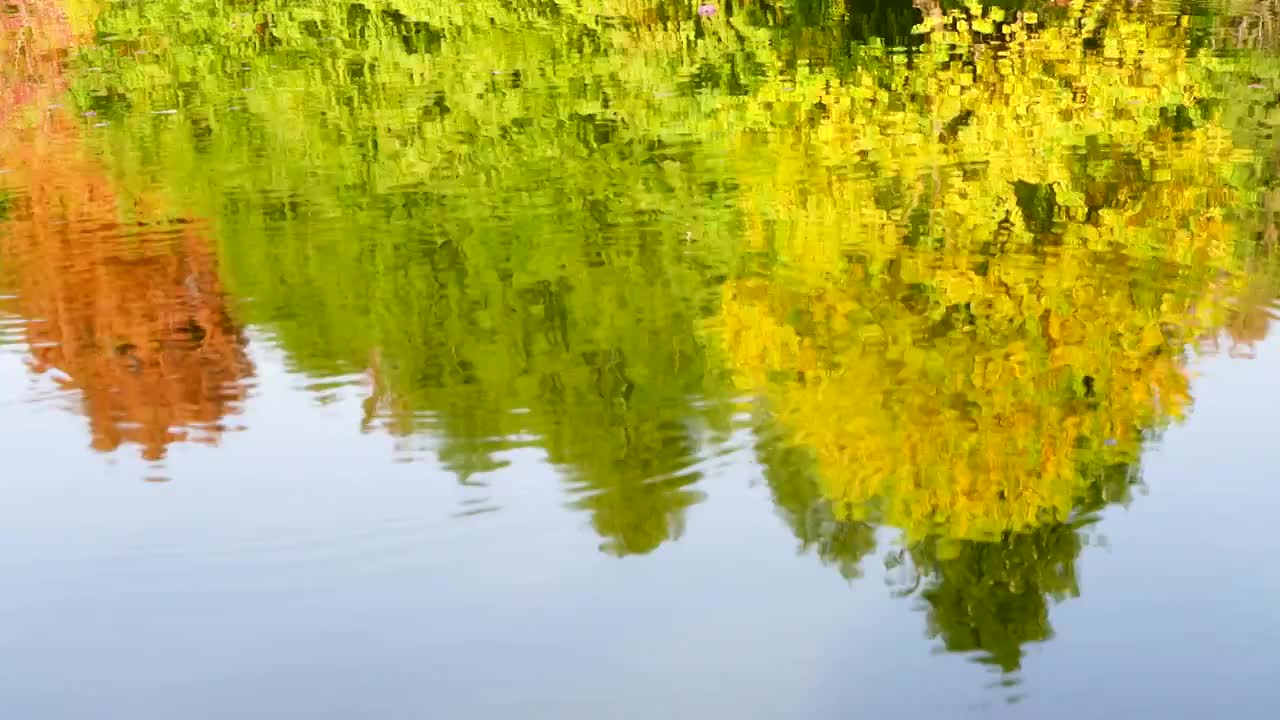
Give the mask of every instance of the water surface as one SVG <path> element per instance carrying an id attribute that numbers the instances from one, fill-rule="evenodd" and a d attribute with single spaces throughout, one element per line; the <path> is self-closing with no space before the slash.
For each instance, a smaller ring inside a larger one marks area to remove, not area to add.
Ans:
<path id="1" fill-rule="evenodd" d="M 1280 115 L 1280 72 L 1263 6 L 1026 2 L 993 7 L 634 1 L 185 3 L 38 1 L 7 6 L 0 19 L 0 456 L 5 460 L 3 625 L 0 705 L 13 717 L 829 717 L 849 714 L 1025 717 L 1269 717 L 1280 634 L 1268 474 L 1275 343 L 1267 338 L 1280 286 L 1274 124 Z"/>

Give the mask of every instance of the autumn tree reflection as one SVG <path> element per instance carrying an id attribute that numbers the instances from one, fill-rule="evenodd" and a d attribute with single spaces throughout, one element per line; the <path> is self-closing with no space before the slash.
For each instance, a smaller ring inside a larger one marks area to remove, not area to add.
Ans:
<path id="1" fill-rule="evenodd" d="M 85 57 L 103 72 L 80 77 L 76 90 L 118 116 L 96 147 L 133 189 L 159 178 L 219 227 L 222 280 L 233 293 L 256 299 L 244 316 L 270 331 L 297 370 L 340 384 L 370 378 L 361 427 L 423 442 L 461 482 L 485 482 L 519 450 L 543 453 L 610 553 L 646 553 L 677 534 L 697 494 L 697 465 L 729 422 L 724 407 L 733 390 L 761 399 L 776 437 L 759 450 L 781 512 L 802 542 L 855 576 L 878 524 L 900 529 L 912 544 L 937 536 L 983 544 L 1069 520 L 1087 486 L 1081 465 L 1134 463 L 1144 441 L 1190 408 L 1187 347 L 1230 328 L 1243 349 L 1262 332 L 1270 285 L 1259 280 L 1253 306 L 1244 304 L 1260 255 L 1240 220 L 1257 182 L 1256 161 L 1214 104 L 1222 63 L 1196 53 L 1189 25 L 1103 3 L 1077 3 L 1040 15 L 1022 1 L 946 15 L 957 3 L 930 3 L 926 18 L 899 1 L 867 5 L 885 28 L 923 20 L 910 55 L 846 42 L 864 33 L 855 4 L 818 2 L 667 3 L 632 0 L 544 4 L 415 0 L 383 4 L 263 1 L 252 24 L 234 7 L 202 0 L 183 12 L 112 4 L 101 28 L 138 38 L 151 52 L 133 57 L 100 47 Z M 182 122 L 154 122 L 178 97 L 188 102 Z"/>
<path id="2" fill-rule="evenodd" d="M 711 324 L 742 389 L 762 398 L 777 436 L 758 451 L 785 517 L 801 541 L 845 572 L 869 551 L 857 545 L 848 562 L 832 562 L 830 548 L 859 525 L 883 525 L 898 530 L 934 634 L 948 650 L 977 653 L 1005 673 L 1019 669 L 1025 644 L 1050 638 L 1049 601 L 1074 595 L 1082 524 L 1108 503 L 1126 499 L 1146 442 L 1191 409 L 1191 351 L 1226 337 L 1234 354 L 1243 354 L 1266 334 L 1277 286 L 1266 226 L 1249 207 L 1264 163 L 1234 142 L 1224 118 L 1196 99 L 1216 93 L 1213 61 L 1193 52 L 1185 24 L 1140 16 L 1111 6 L 1082 4 L 1050 27 L 991 8 L 926 18 L 927 40 L 909 68 L 888 59 L 839 78 L 813 76 L 811 93 L 823 106 L 796 125 L 783 92 L 755 132 L 743 132 L 743 205 L 752 270 L 724 285 L 721 315 Z M 810 482 L 779 485 L 778 458 L 786 468 L 812 467 Z M 817 511 L 820 523 L 796 521 Z M 1174 91 L 1160 77 L 1179 78 Z"/>
<path id="3" fill-rule="evenodd" d="M 34 371 L 44 373 L 55 369 L 60 386 L 77 392 L 90 424 L 94 448 L 107 452 L 127 443 L 139 445 L 145 459 L 160 459 L 170 443 L 182 440 L 215 441 L 244 392 L 244 381 L 253 371 L 244 351 L 244 338 L 227 311 L 217 273 L 216 258 L 200 221 L 171 217 L 141 197 L 125 205 L 108 176 L 81 141 L 87 125 L 61 106 L 68 81 L 63 71 L 69 53 L 87 30 L 85 21 L 53 2 L 21 3 L 19 13 L 7 15 L 0 53 L 6 79 L 0 127 L 0 153 L 11 172 L 0 179 L 9 189 L 4 225 L 0 226 L 0 267 L 16 295 L 14 306 L 23 319 Z"/>

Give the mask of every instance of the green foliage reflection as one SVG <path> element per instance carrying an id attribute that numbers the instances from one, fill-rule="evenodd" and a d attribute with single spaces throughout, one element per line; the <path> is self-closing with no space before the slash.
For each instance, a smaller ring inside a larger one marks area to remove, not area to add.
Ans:
<path id="1" fill-rule="evenodd" d="M 1241 74 L 1265 74 L 1244 59 L 1208 53 L 1189 18 L 1140 12 L 1109 2 L 980 5 L 875 3 L 743 0 L 700 18 L 696 3 L 629 0 L 262 2 L 110 3 L 97 21 L 102 43 L 78 54 L 73 92 L 79 108 L 105 123 L 96 146 L 136 197 L 164 188 L 174 204 L 216 228 L 223 284 L 240 299 L 238 318 L 271 333 L 299 371 L 343 383 L 358 375 L 370 385 L 362 428 L 433 438 L 439 458 L 465 482 L 503 467 L 511 450 L 534 447 L 557 467 L 610 554 L 646 554 L 681 532 L 687 510 L 701 498 L 697 462 L 730 428 L 729 397 L 747 393 L 765 409 L 757 452 L 777 508 L 800 542 L 850 579 L 862 573 L 879 525 L 900 530 L 919 574 L 932 628 L 950 650 L 979 651 L 1004 672 L 1018 668 L 1024 644 L 1049 638 L 1048 600 L 1074 594 L 1080 518 L 1126 496 L 1145 442 L 1190 409 L 1189 349 L 1227 334 L 1242 348 L 1263 337 L 1274 289 L 1274 217 L 1259 219 L 1254 206 L 1279 207 L 1267 188 L 1275 169 L 1259 149 L 1271 119 L 1240 96 Z"/>

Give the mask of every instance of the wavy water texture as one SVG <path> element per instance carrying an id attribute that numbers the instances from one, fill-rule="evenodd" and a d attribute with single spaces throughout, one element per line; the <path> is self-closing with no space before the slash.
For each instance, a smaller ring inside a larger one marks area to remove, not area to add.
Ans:
<path id="1" fill-rule="evenodd" d="M 512 453 L 527 451 L 559 471 L 567 499 L 613 556 L 649 554 L 682 535 L 690 510 L 707 496 L 708 461 L 748 434 L 778 512 L 801 546 L 853 580 L 886 534 L 901 539 L 886 551 L 946 649 L 976 654 L 1006 674 L 1019 669 L 1026 644 L 1050 638 L 1049 602 L 1078 593 L 1075 564 L 1098 512 L 1130 498 L 1148 445 L 1192 410 L 1195 353 L 1219 349 L 1245 357 L 1267 333 L 1277 288 L 1275 127 L 1280 67 L 1254 51 L 1268 35 L 1258 6 L 1205 18 L 1164 2 L 918 2 L 606 0 L 423 0 L 194 2 L 115 2 L 80 9 L 30 2 L 4 17 L 0 261 L 37 370 L 57 368 L 82 398 L 99 449 L 136 441 L 150 459 L 179 439 L 215 439 L 248 395 L 243 327 L 270 338 L 319 404 L 347 389 L 364 397 L 351 432 L 386 433 L 436 459 L 463 484 L 512 482 Z M 492 513 L 483 501 L 459 515 Z"/>

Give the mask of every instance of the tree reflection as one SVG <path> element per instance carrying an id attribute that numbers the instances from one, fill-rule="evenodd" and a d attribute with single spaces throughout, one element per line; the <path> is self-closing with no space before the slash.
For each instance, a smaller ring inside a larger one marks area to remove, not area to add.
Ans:
<path id="1" fill-rule="evenodd" d="M 1146 442 L 1190 410 L 1189 351 L 1227 335 L 1237 355 L 1265 335 L 1277 287 L 1266 227 L 1249 208 L 1259 165 L 1248 151 L 1233 145 L 1225 117 L 1187 99 L 1216 93 L 1207 60 L 1188 51 L 1190 36 L 1175 24 L 1086 5 L 1044 33 L 994 10 L 930 18 L 930 34 L 910 67 L 870 62 L 846 78 L 814 77 L 823 108 L 802 125 L 777 102 L 756 133 L 745 133 L 741 202 L 751 256 L 749 271 L 725 284 L 720 315 L 711 325 L 742 389 L 760 398 L 773 430 L 757 452 L 784 517 L 802 543 L 848 575 L 870 548 L 870 539 L 841 555 L 839 540 L 862 527 L 881 525 L 899 530 L 933 634 L 949 651 L 974 653 L 1006 674 L 1020 668 L 1026 644 L 1050 638 L 1049 603 L 1078 593 L 1076 564 L 1085 541 L 1081 528 L 1109 503 L 1127 499 Z M 1162 85 L 1111 65 L 1127 53 L 1149 54 L 1156 47 L 1164 54 L 1147 72 L 1182 77 L 1181 98 L 1160 96 Z M 1000 52 L 988 55 L 983 35 L 1000 38 Z"/>
<path id="2" fill-rule="evenodd" d="M 929 577 L 920 594 L 928 606 L 929 634 L 939 637 L 948 652 L 979 653 L 980 660 L 1008 673 L 1019 671 L 1026 644 L 1048 640 L 1053 634 L 1048 615 L 1048 600 L 1074 596 L 1078 591 L 1074 566 L 1081 548 L 1080 537 L 1070 525 L 1054 524 L 1011 535 L 1000 542 L 957 541 L 951 547 L 932 540 L 913 551 L 914 559 Z"/>
<path id="3" fill-rule="evenodd" d="M 152 182 L 183 189 L 196 213 L 217 223 L 222 280 L 233 294 L 255 298 L 244 317 L 272 331 L 298 371 L 346 382 L 358 372 L 372 381 L 361 427 L 431 437 L 439 457 L 463 482 L 481 482 L 518 449 L 535 448 L 557 466 L 610 553 L 645 553 L 679 532 L 709 439 L 727 428 L 725 366 L 743 392 L 763 398 L 778 436 L 758 449 L 781 512 L 802 542 L 852 577 L 878 523 L 902 529 L 911 544 L 942 536 L 957 542 L 995 542 L 1068 522 L 1088 488 L 1081 466 L 1134 462 L 1145 440 L 1188 410 L 1187 347 L 1230 326 L 1242 348 L 1258 335 L 1271 284 L 1254 280 L 1262 253 L 1241 215 L 1258 183 L 1258 164 L 1216 103 L 1220 60 L 1195 53 L 1188 24 L 1103 3 L 1076 3 L 1043 22 L 1016 2 L 949 16 L 930 10 L 910 56 L 872 45 L 845 52 L 858 32 L 854 3 L 728 2 L 704 17 L 684 2 L 512 3 L 507 2 L 289 3 L 263 0 L 249 24 L 232 5 L 198 1 L 194 10 L 143 12 L 135 4 L 113 3 L 99 24 L 143 44 L 164 61 L 87 49 L 76 96 L 114 121 L 96 147 L 137 196 Z M 905 3 L 872 4 L 886 24 L 899 28 Z M 153 122 L 180 99 L 186 123 Z"/>
<path id="4" fill-rule="evenodd" d="M 182 218 L 167 218 L 141 196 L 128 207 L 82 143 L 83 126 L 58 104 L 68 86 L 61 57 L 84 36 L 86 22 L 51 2 L 24 3 L 17 14 L 7 14 L 0 54 L 7 82 L 0 103 L 0 154 L 13 172 L 3 180 L 17 188 L 8 195 L 0 238 L 0 263 L 17 296 L 13 306 L 24 319 L 33 370 L 39 373 L 56 371 L 59 385 L 78 392 L 97 450 L 110 451 L 125 443 L 140 444 L 144 458 L 159 460 L 170 443 L 185 439 L 213 442 L 224 428 L 223 419 L 243 396 L 243 380 L 251 374 L 242 335 L 225 308 L 214 255 L 199 224 Z"/>
<path id="5" fill-rule="evenodd" d="M 862 577 L 864 560 L 876 549 L 875 527 L 866 522 L 837 517 L 830 500 L 823 492 L 816 462 L 810 449 L 787 442 L 775 429 L 767 426 L 761 428 L 762 436 L 756 447 L 756 453 L 777 511 L 799 541 L 801 551 L 812 551 L 825 563 L 837 569 L 846 580 Z"/>
<path id="6" fill-rule="evenodd" d="M 931 537 L 910 548 L 910 558 L 921 584 L 919 596 L 925 602 L 930 635 L 939 638 L 948 652 L 975 653 L 978 659 L 1008 674 L 1020 670 L 1027 644 L 1046 641 L 1054 635 L 1049 618 L 1050 603 L 1079 596 L 1077 564 L 1087 539 L 1086 528 L 1098 519 L 1096 514 L 1109 503 L 1126 501 L 1137 478 L 1134 468 L 1121 464 L 1086 473 L 1094 476 L 1087 492 L 1078 500 L 1071 521 L 1049 523 L 990 542 Z"/>

